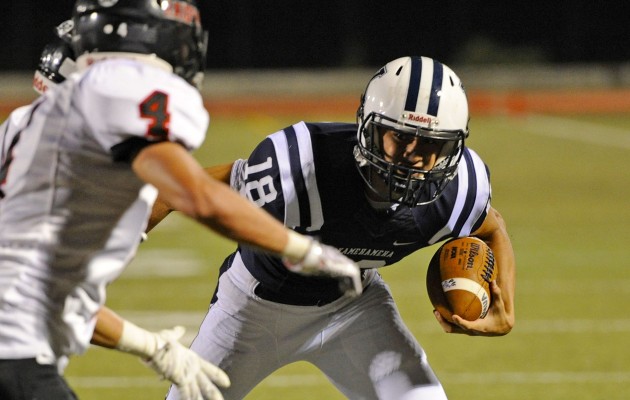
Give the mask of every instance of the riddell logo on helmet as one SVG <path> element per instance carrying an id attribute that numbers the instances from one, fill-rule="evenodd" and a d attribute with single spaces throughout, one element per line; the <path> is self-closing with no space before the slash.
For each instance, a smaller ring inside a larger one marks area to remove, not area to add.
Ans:
<path id="1" fill-rule="evenodd" d="M 170 19 L 178 21 L 191 25 L 200 24 L 200 17 L 198 9 L 193 5 L 189 3 L 182 1 L 173 1 L 168 3 L 168 7 L 164 11 L 165 16 Z"/>
<path id="2" fill-rule="evenodd" d="M 427 115 L 421 115 L 410 113 L 405 113 L 402 117 L 410 121 L 429 125 L 437 125 L 437 119 Z"/>

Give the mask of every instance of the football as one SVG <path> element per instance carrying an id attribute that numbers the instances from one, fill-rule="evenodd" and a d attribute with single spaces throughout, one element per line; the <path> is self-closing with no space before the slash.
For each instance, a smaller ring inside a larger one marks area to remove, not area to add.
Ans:
<path id="1" fill-rule="evenodd" d="M 436 251 L 429 264 L 426 277 L 426 285 L 429 298 L 435 309 L 447 320 L 452 322 L 452 315 L 456 314 L 466 320 L 473 321 L 486 316 L 492 300 L 489 286 L 491 281 L 497 278 L 497 271 L 492 251 L 486 243 L 476 237 L 465 237 L 448 240 Z"/>

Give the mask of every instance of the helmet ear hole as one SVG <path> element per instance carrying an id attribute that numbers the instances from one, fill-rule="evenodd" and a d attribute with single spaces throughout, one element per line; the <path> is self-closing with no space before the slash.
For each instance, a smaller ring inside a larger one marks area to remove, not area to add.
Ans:
<path id="1" fill-rule="evenodd" d="M 361 120 L 362 120 L 364 113 L 364 108 L 365 94 L 361 94 L 360 99 L 360 104 L 358 108 L 356 113 L 357 123 L 359 123 L 359 125 Z"/>

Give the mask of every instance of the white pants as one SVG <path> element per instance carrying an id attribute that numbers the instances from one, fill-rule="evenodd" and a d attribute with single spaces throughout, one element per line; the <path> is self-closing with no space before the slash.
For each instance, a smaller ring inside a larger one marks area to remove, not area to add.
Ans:
<path id="1" fill-rule="evenodd" d="M 324 306 L 298 306 L 279 304 L 261 299 L 254 294 L 254 289 L 258 283 L 247 270 L 237 255 L 230 269 L 220 277 L 217 302 L 211 306 L 191 347 L 195 351 L 225 371 L 231 379 L 232 386 L 222 392 L 226 400 L 241 399 L 265 378 L 281 367 L 296 361 L 307 361 L 319 368 L 348 399 L 429 400 L 444 400 L 446 396 L 439 382 L 428 364 L 423 350 L 404 324 L 388 288 L 376 271 L 369 271 L 364 281 L 365 291 L 358 299 L 341 298 Z M 179 399 L 176 388 L 171 388 L 167 400 Z"/>

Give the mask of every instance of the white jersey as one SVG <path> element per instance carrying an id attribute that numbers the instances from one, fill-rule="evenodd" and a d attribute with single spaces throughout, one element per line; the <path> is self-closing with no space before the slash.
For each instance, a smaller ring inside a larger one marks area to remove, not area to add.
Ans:
<path id="1" fill-rule="evenodd" d="M 67 355 L 85 351 L 93 332 L 95 312 L 105 303 L 105 286 L 118 276 L 135 253 L 157 191 L 139 179 L 131 170 L 129 149 L 138 149 L 133 144 L 168 140 L 180 143 L 192 151 L 204 141 L 209 119 L 199 92 L 180 78 L 161 69 L 132 60 L 111 59 L 96 63 L 83 73 L 74 75 L 36 100 L 17 125 L 17 144 L 10 151 L 11 162 L 0 185 L 4 197 L 0 202 L 0 345 L 0 359 L 33 358 L 52 363 Z"/>
<path id="2" fill-rule="evenodd" d="M 24 115 L 30 114 L 33 104 L 20 107 L 14 110 L 4 122 L 0 126 L 0 166 L 4 165 L 5 161 L 10 154 L 13 145 L 17 135 L 25 121 Z"/>

